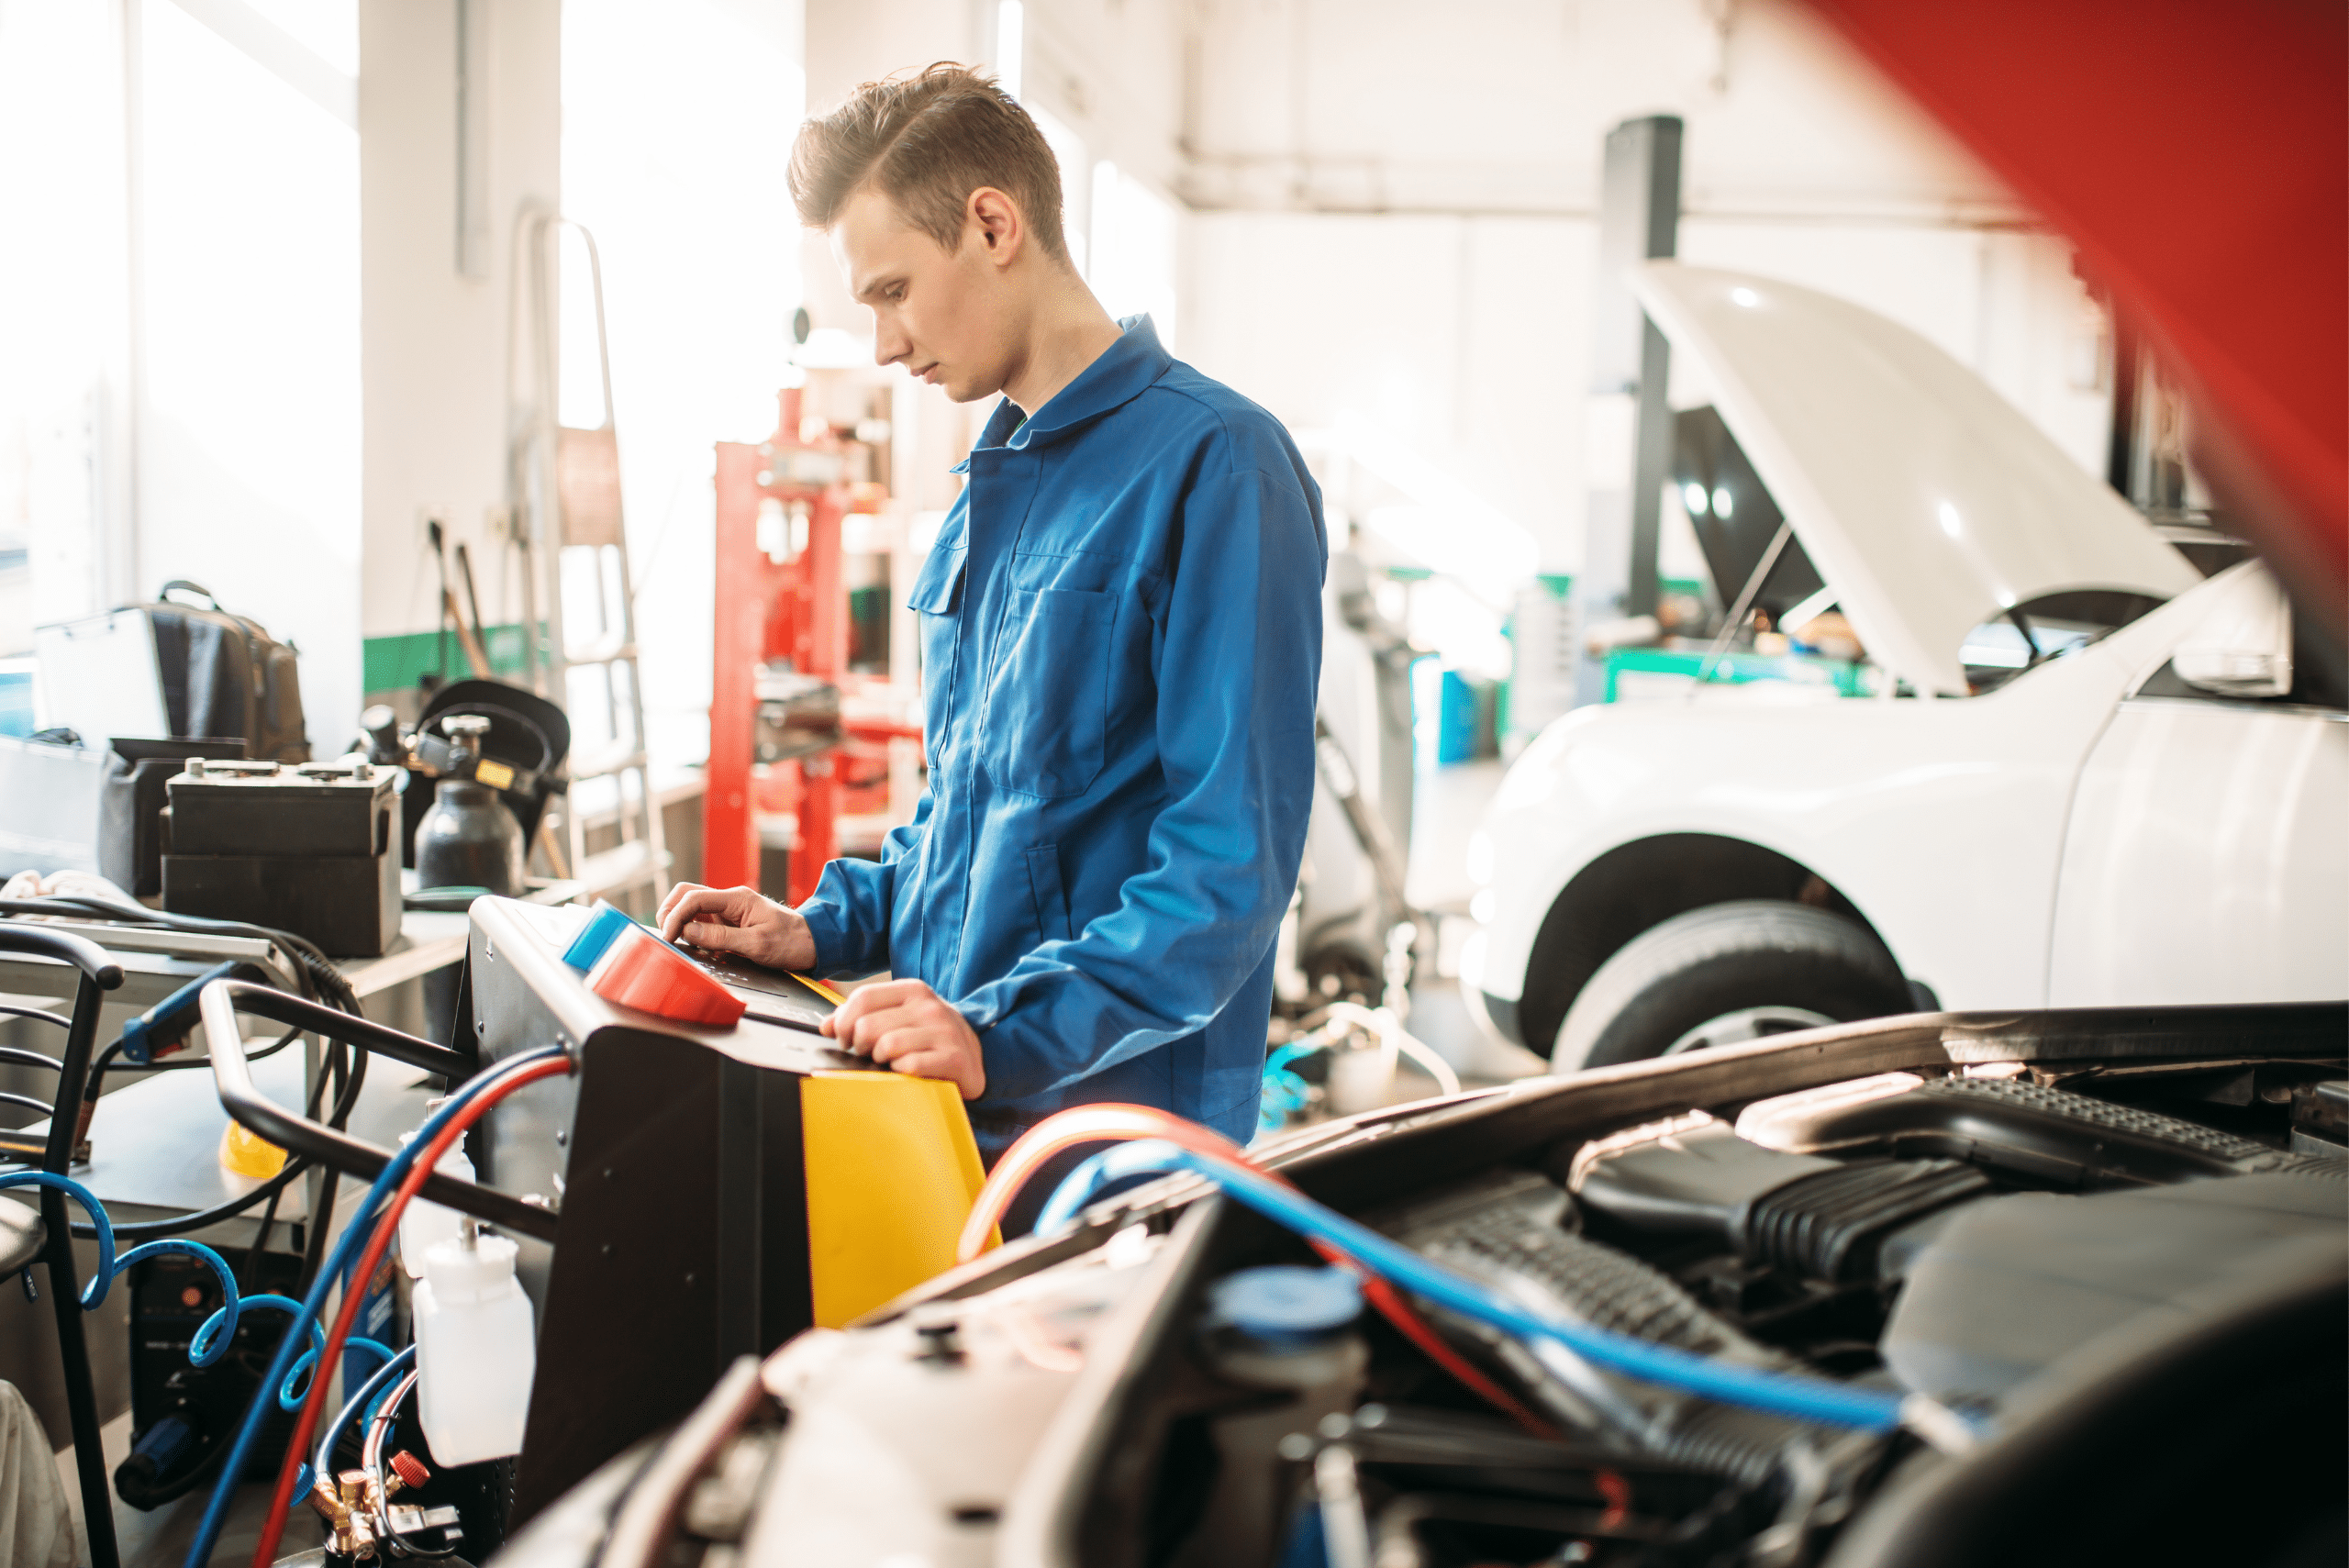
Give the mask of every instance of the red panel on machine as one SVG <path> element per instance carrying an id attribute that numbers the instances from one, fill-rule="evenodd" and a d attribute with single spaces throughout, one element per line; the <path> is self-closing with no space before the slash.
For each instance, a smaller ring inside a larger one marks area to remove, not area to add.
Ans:
<path id="1" fill-rule="evenodd" d="M 589 980 L 589 989 L 605 1000 L 681 1022 L 716 1027 L 730 1027 L 741 1018 L 747 1005 L 674 949 L 638 927 L 622 935 Z"/>

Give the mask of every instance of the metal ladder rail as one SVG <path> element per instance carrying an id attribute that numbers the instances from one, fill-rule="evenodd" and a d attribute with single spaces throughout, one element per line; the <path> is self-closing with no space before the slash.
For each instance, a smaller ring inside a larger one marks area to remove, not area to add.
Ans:
<path id="1" fill-rule="evenodd" d="M 509 307 L 508 404 L 513 427 L 516 536 L 525 557 L 526 674 L 532 687 L 568 710 L 574 670 L 594 669 L 608 742 L 588 752 L 574 751 L 570 774 L 573 788 L 562 806 L 568 873 L 599 895 L 622 895 L 642 886 L 654 903 L 664 889 L 668 861 L 649 765 L 633 603 L 618 484 L 617 435 L 599 254 L 588 229 L 545 209 L 529 208 L 518 218 L 513 276 L 514 299 Z M 588 260 L 603 399 L 603 424 L 596 429 L 573 429 L 561 425 L 558 239 L 565 228 L 579 235 Z M 573 657 L 571 639 L 576 619 L 567 601 L 564 563 L 568 554 L 592 550 L 594 645 L 584 657 Z M 606 851 L 588 852 L 586 812 L 579 807 L 579 783 L 612 779 L 618 843 Z M 531 396 L 526 407 L 517 392 L 515 334 L 528 329 Z M 592 509 L 581 505 L 592 486 L 608 505 Z M 544 600 L 544 635 L 537 617 Z"/>

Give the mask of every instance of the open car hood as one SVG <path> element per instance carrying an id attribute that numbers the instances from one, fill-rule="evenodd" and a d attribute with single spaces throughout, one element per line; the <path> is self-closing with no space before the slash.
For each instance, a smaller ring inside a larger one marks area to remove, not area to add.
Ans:
<path id="1" fill-rule="evenodd" d="M 1876 662 L 1919 690 L 1962 695 L 1968 688 L 1959 648 L 1973 628 L 2045 594 L 2102 588 L 2170 598 L 2201 580 L 2191 565 L 2102 482 L 2085 472 L 1976 374 L 1917 333 L 1847 302 L 1778 281 L 1653 261 L 1642 265 L 1634 285 L 1649 315 L 1680 350 L 1698 356 L 1717 384 L 1720 410 Z"/>

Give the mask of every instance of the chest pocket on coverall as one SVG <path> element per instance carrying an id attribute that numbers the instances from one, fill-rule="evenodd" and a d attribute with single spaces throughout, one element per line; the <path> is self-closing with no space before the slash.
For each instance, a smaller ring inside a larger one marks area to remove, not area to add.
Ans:
<path id="1" fill-rule="evenodd" d="M 960 601 L 965 575 L 967 547 L 933 548 L 907 596 L 907 607 L 921 612 L 919 637 L 922 684 L 926 700 L 930 766 L 938 766 L 947 737 L 942 718 L 947 710 L 956 653 Z"/>
<path id="2" fill-rule="evenodd" d="M 1089 787 L 1104 764 L 1108 682 L 1117 596 L 1108 592 L 1056 588 L 1012 589 L 1008 594 L 1003 620 L 996 638 L 980 730 L 981 761 L 989 778 L 998 788 L 1045 798 L 1078 795 Z"/>

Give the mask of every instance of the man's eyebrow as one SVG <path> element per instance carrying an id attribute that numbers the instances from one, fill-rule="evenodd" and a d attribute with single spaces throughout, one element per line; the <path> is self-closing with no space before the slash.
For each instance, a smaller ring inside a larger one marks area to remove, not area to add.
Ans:
<path id="1" fill-rule="evenodd" d="M 857 290 L 853 297 L 862 302 L 868 300 L 886 291 L 890 287 L 901 280 L 894 273 L 882 276 L 865 284 L 862 288 Z"/>

